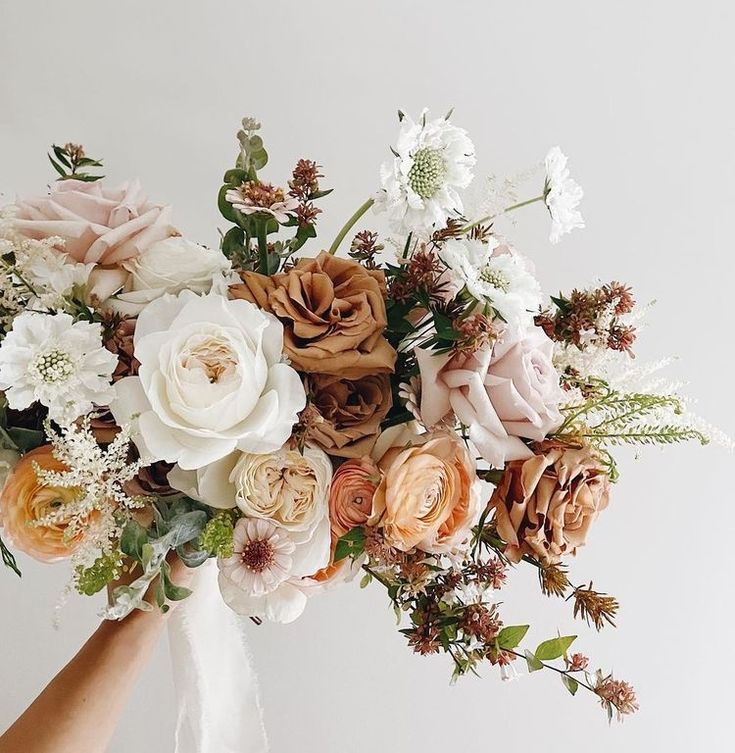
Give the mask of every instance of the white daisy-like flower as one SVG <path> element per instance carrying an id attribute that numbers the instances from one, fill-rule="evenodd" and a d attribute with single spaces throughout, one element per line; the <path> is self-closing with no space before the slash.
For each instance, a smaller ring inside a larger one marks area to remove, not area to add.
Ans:
<path id="1" fill-rule="evenodd" d="M 225 194 L 226 199 L 234 208 L 247 215 L 254 214 L 269 214 L 280 223 L 286 223 L 289 218 L 298 207 L 299 203 L 296 198 L 286 195 L 282 189 L 271 184 L 252 181 L 243 184 L 239 188 L 229 189 Z"/>
<path id="2" fill-rule="evenodd" d="M 219 572 L 218 582 L 223 599 L 232 610 L 242 615 L 263 617 L 267 620 L 284 623 L 291 622 L 300 616 L 313 589 L 305 587 L 304 580 L 329 564 L 330 558 L 330 533 L 328 520 L 325 516 L 326 526 L 319 524 L 308 540 L 268 519 L 243 517 L 236 523 L 234 535 L 234 551 L 232 557 L 218 560 Z"/>
<path id="3" fill-rule="evenodd" d="M 397 145 L 393 150 L 394 159 L 383 164 L 380 171 L 381 189 L 375 200 L 375 212 L 387 211 L 391 228 L 396 232 L 410 232 L 428 234 L 433 226 L 442 226 L 449 217 L 460 215 L 464 208 L 458 190 L 466 188 L 473 178 L 472 169 L 476 162 L 473 144 L 465 130 L 452 125 L 446 117 L 427 121 L 425 109 L 417 121 L 403 115 Z"/>
<path id="4" fill-rule="evenodd" d="M 567 159 L 558 146 L 550 149 L 545 159 L 546 175 L 546 180 L 544 188 L 544 199 L 552 219 L 550 238 L 551 243 L 558 243 L 562 235 L 568 233 L 577 228 L 584 228 L 585 224 L 582 216 L 577 207 L 583 197 L 583 190 L 580 185 L 569 176 L 569 171 L 567 167 Z"/>
<path id="5" fill-rule="evenodd" d="M 266 519 L 257 518 L 241 518 L 235 526 L 234 537 L 234 554 L 230 557 L 219 562 L 220 572 L 244 591 L 256 598 L 274 591 L 290 577 L 293 566 L 293 556 L 296 546 L 285 531 Z"/>
<path id="6" fill-rule="evenodd" d="M 117 363 L 117 357 L 102 345 L 100 324 L 75 320 L 65 312 L 51 315 L 25 311 L 14 319 L 12 328 L 0 346 L 0 389 L 5 392 L 10 408 L 21 410 L 38 401 L 49 409 L 49 417 L 61 425 L 67 425 L 97 405 L 107 405 L 114 396 L 111 384 L 111 377 Z"/>
<path id="7" fill-rule="evenodd" d="M 500 244 L 493 238 L 487 243 L 477 240 L 449 239 L 440 250 L 441 258 L 447 266 L 457 289 L 465 287 L 471 296 L 481 303 L 488 303 L 512 330 L 516 331 L 530 324 L 542 301 L 542 292 L 538 282 L 528 269 L 522 256 Z"/>

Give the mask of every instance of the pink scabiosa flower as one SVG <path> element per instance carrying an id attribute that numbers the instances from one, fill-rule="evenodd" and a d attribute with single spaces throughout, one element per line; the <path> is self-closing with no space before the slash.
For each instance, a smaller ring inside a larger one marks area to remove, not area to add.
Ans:
<path id="1" fill-rule="evenodd" d="M 285 532 L 267 520 L 242 518 L 238 521 L 234 531 L 234 551 L 232 556 L 220 561 L 220 571 L 236 585 L 254 596 L 260 596 L 273 591 L 289 577 L 292 568 L 295 545 Z"/>
<path id="2" fill-rule="evenodd" d="M 244 183 L 238 188 L 228 190 L 225 195 L 226 200 L 232 204 L 234 208 L 247 215 L 254 214 L 267 214 L 273 216 L 280 224 L 288 221 L 290 215 L 296 211 L 299 205 L 298 199 L 285 195 L 284 190 L 267 183 L 252 182 Z"/>

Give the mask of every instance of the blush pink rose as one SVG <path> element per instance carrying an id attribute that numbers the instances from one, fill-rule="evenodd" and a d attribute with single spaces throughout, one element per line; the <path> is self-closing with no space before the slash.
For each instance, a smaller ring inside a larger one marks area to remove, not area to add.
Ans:
<path id="1" fill-rule="evenodd" d="M 559 376 L 552 362 L 553 343 L 539 327 L 532 327 L 518 337 L 508 332 L 492 347 L 485 348 L 470 355 L 435 354 L 421 349 L 416 350 L 421 376 L 421 400 L 420 411 L 423 422 L 430 427 L 454 416 L 469 429 L 469 437 L 482 457 L 493 466 L 501 467 L 508 461 L 529 458 L 532 454 L 522 438 L 540 442 L 563 422 L 558 407 L 563 395 L 559 382 Z"/>
<path id="2" fill-rule="evenodd" d="M 85 182 L 71 179 L 54 183 L 48 196 L 18 201 L 15 226 L 20 233 L 36 240 L 58 235 L 66 241 L 64 250 L 74 261 L 107 265 L 115 265 L 134 257 L 154 243 L 176 233 L 170 222 L 170 207 L 149 203 L 137 179 L 113 189 L 105 187 L 102 182 Z"/>

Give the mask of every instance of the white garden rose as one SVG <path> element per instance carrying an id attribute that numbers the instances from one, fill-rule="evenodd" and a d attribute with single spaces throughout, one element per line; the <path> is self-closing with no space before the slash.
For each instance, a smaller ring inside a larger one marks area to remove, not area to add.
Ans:
<path id="1" fill-rule="evenodd" d="M 221 459 L 238 449 L 245 452 L 266 453 L 279 449 L 288 438 L 306 399 L 304 389 L 298 374 L 282 360 L 283 328 L 276 318 L 244 300 L 229 300 L 217 294 L 199 296 L 186 289 L 177 296 L 166 295 L 150 303 L 138 317 L 134 339 L 135 356 L 140 361 L 139 376 L 122 378 L 115 385 L 116 396 L 110 407 L 117 422 L 121 425 L 137 419 L 137 428 L 134 440 L 145 459 L 178 463 L 183 470 L 197 469 Z"/>
<path id="2" fill-rule="evenodd" d="M 317 447 L 305 447 L 303 452 L 285 446 L 274 453 L 261 454 L 237 451 L 196 471 L 184 471 L 177 466 L 169 473 L 168 480 L 173 487 L 212 507 L 227 509 L 237 507 L 248 517 L 266 519 L 294 534 L 294 540 L 300 541 L 310 539 L 317 526 L 326 525 L 329 529 L 327 508 L 332 475 L 332 464 L 327 454 Z"/>
<path id="3" fill-rule="evenodd" d="M 129 316 L 136 316 L 149 303 L 167 293 L 176 294 L 185 289 L 201 294 L 209 293 L 218 280 L 222 280 L 231 268 L 230 262 L 220 251 L 208 248 L 181 237 L 170 237 L 155 243 L 122 265 L 130 273 L 123 290 L 108 301 L 110 306 L 116 312 Z"/>

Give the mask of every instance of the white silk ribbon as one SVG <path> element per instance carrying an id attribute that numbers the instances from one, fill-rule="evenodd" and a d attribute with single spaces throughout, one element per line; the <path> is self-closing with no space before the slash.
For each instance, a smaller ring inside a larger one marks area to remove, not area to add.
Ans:
<path id="1" fill-rule="evenodd" d="M 169 622 L 169 639 L 178 710 L 174 753 L 266 753 L 269 749 L 260 701 L 258 684 L 246 638 L 242 619 L 228 608 L 219 593 L 216 562 L 210 560 L 197 569 L 192 586 L 193 593 L 176 607 Z"/>

